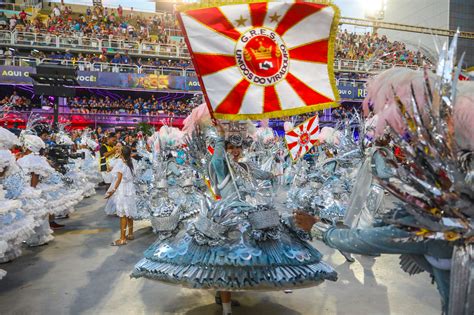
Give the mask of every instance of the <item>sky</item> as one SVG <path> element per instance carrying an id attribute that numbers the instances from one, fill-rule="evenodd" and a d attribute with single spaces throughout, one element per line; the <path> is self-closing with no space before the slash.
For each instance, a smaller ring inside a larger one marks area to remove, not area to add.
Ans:
<path id="1" fill-rule="evenodd" d="M 341 16 L 345 17 L 362 18 L 364 17 L 364 0 L 333 0 L 334 3 L 340 8 L 341 12 Z"/>

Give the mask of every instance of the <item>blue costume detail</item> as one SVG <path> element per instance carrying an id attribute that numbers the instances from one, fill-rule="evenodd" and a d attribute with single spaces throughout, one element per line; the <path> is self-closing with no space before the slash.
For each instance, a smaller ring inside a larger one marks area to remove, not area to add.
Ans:
<path id="1" fill-rule="evenodd" d="M 402 241 L 400 240 L 409 238 L 412 234 L 404 230 L 402 230 L 392 225 L 387 226 L 359 229 L 345 229 L 331 228 L 323 234 L 323 241 L 329 246 L 345 252 L 366 255 L 393 254 L 398 254 L 413 255 L 419 267 L 430 273 L 437 285 L 445 311 L 447 311 L 449 291 L 450 272 L 429 263 L 433 259 L 450 259 L 453 251 L 453 246 L 449 242 L 440 240 L 427 240 L 422 242 L 406 240 Z"/>
<path id="2" fill-rule="evenodd" d="M 189 224 L 188 228 L 178 233 L 175 237 L 159 240 L 145 252 L 145 257 L 136 264 L 132 277 L 144 277 L 183 285 L 194 288 L 229 290 L 279 290 L 286 288 L 317 285 L 325 280 L 336 280 L 337 274 L 330 266 L 321 261 L 321 254 L 308 243 L 298 238 L 294 232 L 282 224 L 279 213 L 273 208 L 271 203 L 261 203 L 269 195 L 257 189 L 264 186 L 259 181 L 267 181 L 273 177 L 270 173 L 255 169 L 249 163 L 238 163 L 227 160 L 223 138 L 216 140 L 214 154 L 210 163 L 211 179 L 222 199 L 216 202 L 206 201 L 201 202 L 199 216 Z"/>

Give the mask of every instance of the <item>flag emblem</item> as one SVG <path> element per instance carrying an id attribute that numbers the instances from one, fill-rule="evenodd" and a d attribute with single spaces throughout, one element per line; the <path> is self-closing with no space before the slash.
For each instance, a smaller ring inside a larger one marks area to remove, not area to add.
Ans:
<path id="1" fill-rule="evenodd" d="M 294 161 L 306 154 L 312 147 L 318 143 L 317 139 L 319 135 L 320 131 L 319 126 L 319 117 L 316 115 L 286 133 L 285 136 L 286 143 L 291 156 Z"/>
<path id="2" fill-rule="evenodd" d="M 264 86 L 270 86 L 279 82 L 285 78 L 289 68 L 289 55 L 285 44 L 279 35 L 273 31 L 265 28 L 254 28 L 243 34 L 239 39 L 236 46 L 235 55 L 237 65 L 242 75 L 249 83 Z"/>
<path id="3" fill-rule="evenodd" d="M 205 7 L 201 4 L 185 8 L 178 16 L 207 102 L 216 118 L 235 120 L 242 119 L 258 119 L 279 117 L 299 114 L 337 106 L 339 98 L 333 70 L 334 44 L 338 21 L 339 12 L 336 6 L 304 2 L 289 3 L 279 2 L 263 2 L 257 3 L 239 4 Z"/>

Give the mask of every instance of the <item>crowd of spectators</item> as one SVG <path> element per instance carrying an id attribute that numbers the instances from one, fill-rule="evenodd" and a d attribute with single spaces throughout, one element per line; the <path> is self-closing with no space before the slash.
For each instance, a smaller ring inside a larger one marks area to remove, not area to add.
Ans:
<path id="1" fill-rule="evenodd" d="M 163 101 L 156 99 L 153 94 L 150 98 L 146 99 L 140 97 L 135 99 L 130 96 L 124 99 L 114 100 L 108 97 L 103 98 L 94 96 L 88 97 L 79 97 L 69 100 L 68 104 L 72 113 L 91 114 L 144 115 L 149 116 L 165 115 L 170 116 L 187 116 L 195 106 L 195 103 L 189 101 L 171 100 Z"/>
<path id="2" fill-rule="evenodd" d="M 187 116 L 198 103 L 199 105 L 199 100 L 188 99 L 183 101 L 181 100 L 159 100 L 152 94 L 151 97 L 146 99 L 141 97 L 137 98 L 128 97 L 120 99 L 112 99 L 108 97 L 87 96 L 68 99 L 67 105 L 72 113 L 85 114 L 104 114 L 127 115 L 136 115 L 155 116 L 159 115 L 176 116 Z M 8 105 L 10 111 L 30 111 L 35 108 L 39 108 L 47 106 L 52 107 L 47 97 L 40 97 L 38 101 L 32 99 L 24 96 L 20 96 L 15 90 L 11 95 L 7 96 L 0 100 L 0 106 Z"/>
<path id="3" fill-rule="evenodd" d="M 30 18 L 24 10 L 8 19 L 0 14 L 0 26 L 11 30 L 19 30 L 46 34 L 103 39 L 121 39 L 142 42 L 170 43 L 169 33 L 164 30 L 169 29 L 175 30 L 179 29 L 177 21 L 172 13 L 155 14 L 144 17 L 143 15 L 134 13 L 133 8 L 126 14 L 121 6 L 116 9 L 98 6 L 88 7 L 85 14 L 72 13 L 71 7 L 62 4 L 53 6 L 50 16 L 46 20 L 38 17 Z M 375 33 L 353 33 L 346 30 L 339 30 L 335 47 L 335 57 L 339 59 L 360 61 L 364 62 L 377 61 L 393 64 L 422 66 L 431 62 L 421 52 L 408 49 L 405 43 L 389 40 L 386 36 Z M 45 54 L 41 52 L 35 53 L 41 57 L 59 60 L 72 60 L 78 63 L 80 70 L 90 70 L 87 64 L 82 65 L 82 62 L 95 63 L 100 62 L 114 65 L 121 64 L 139 66 L 175 67 L 184 69 L 193 68 L 189 60 L 174 61 L 156 58 L 132 58 L 126 54 L 115 54 L 104 49 L 101 54 L 74 54 L 69 52 Z M 184 41 L 174 42 L 184 47 Z M 111 67 L 111 71 L 118 71 L 118 67 Z"/>
<path id="4" fill-rule="evenodd" d="M 160 68 L 179 69 L 189 69 L 193 67 L 190 60 L 180 59 L 182 60 L 175 60 L 159 58 L 140 58 L 131 57 L 128 53 L 122 54 L 117 53 L 109 56 L 105 51 L 100 54 L 85 54 L 81 53 L 77 54 L 73 54 L 68 51 L 64 53 L 58 52 L 52 52 L 48 54 L 41 52 L 31 54 L 31 56 L 42 60 L 46 59 L 47 63 L 61 63 L 61 61 L 67 60 L 78 65 L 79 70 L 84 71 L 91 71 L 96 70 L 92 64 L 97 63 L 101 64 L 102 70 L 110 70 L 113 72 L 119 72 L 119 67 L 114 66 L 121 65 L 135 66 L 139 68 L 145 66 L 151 66 Z"/>
<path id="5" fill-rule="evenodd" d="M 351 60 L 356 60 L 364 62 L 372 60 L 377 61 L 381 61 L 385 63 L 407 65 L 423 66 L 425 64 L 431 62 L 419 51 L 412 51 L 408 49 L 404 43 L 396 41 L 389 41 L 385 35 L 380 36 L 376 33 L 364 33 L 362 34 L 352 33 L 345 30 L 338 32 L 335 48 L 335 57 L 340 59 Z"/>
<path id="6" fill-rule="evenodd" d="M 54 35 L 96 38 L 99 39 L 112 39 L 131 40 L 142 42 L 170 43 L 170 39 L 164 29 L 170 28 L 173 29 L 177 28 L 177 23 L 171 14 L 154 14 L 146 17 L 141 14 L 136 14 L 132 7 L 126 14 L 121 6 L 116 9 L 99 6 L 87 7 L 85 14 L 72 12 L 71 6 L 62 5 L 54 5 L 49 16 L 45 20 L 41 16 L 31 17 L 24 10 L 8 18 L 4 14 L 0 14 L 0 29 L 14 30 Z"/>
<path id="7" fill-rule="evenodd" d="M 151 97 L 146 99 L 141 97 L 137 98 L 128 97 L 119 99 L 112 99 L 109 97 L 88 96 L 71 98 L 67 102 L 69 109 L 72 114 L 121 115 L 133 115 L 154 116 L 165 115 L 171 117 L 182 116 L 187 116 L 196 106 L 202 102 L 199 95 L 195 99 L 179 100 L 159 100 L 152 94 Z M 30 111 L 35 108 L 39 108 L 43 106 L 53 106 L 48 103 L 48 98 L 40 98 L 40 103 L 33 102 L 30 98 L 18 95 L 15 90 L 12 95 L 0 99 L 0 106 L 8 104 L 13 111 Z M 340 107 L 331 109 L 329 113 L 320 112 L 320 116 L 323 121 L 339 121 L 352 117 L 354 113 L 354 109 L 360 110 L 360 107 L 356 106 L 352 103 L 343 103 Z M 297 118 L 298 121 L 303 121 L 313 116 L 315 113 L 301 114 Z"/>
<path id="8" fill-rule="evenodd" d="M 11 110 L 24 111 L 29 111 L 34 108 L 37 107 L 32 101 L 30 98 L 18 95 L 16 91 L 14 91 L 12 95 L 8 96 L 6 96 L 2 99 L 0 99 L 0 106 L 3 106 L 8 105 Z"/>
<path id="9" fill-rule="evenodd" d="M 341 121 L 347 119 L 351 119 L 353 116 L 356 109 L 361 115 L 360 110 L 361 112 L 361 107 L 352 103 L 342 103 L 339 107 L 331 109 L 331 120 L 336 121 Z"/>
<path id="10" fill-rule="evenodd" d="M 29 58 L 29 61 L 25 61 L 23 65 L 34 65 L 35 63 L 42 62 L 52 64 L 67 64 L 77 65 L 79 70 L 84 71 L 92 71 L 97 70 L 117 72 L 123 71 L 127 72 L 127 67 L 118 67 L 118 65 L 132 66 L 139 68 L 145 66 L 149 66 L 155 68 L 162 68 L 172 70 L 192 70 L 193 66 L 190 60 L 186 59 L 181 59 L 147 58 L 135 57 L 131 56 L 127 53 L 123 54 L 118 53 L 112 54 L 108 54 L 105 50 L 99 54 L 74 53 L 68 50 L 62 52 L 58 51 L 48 52 L 35 50 L 29 51 L 20 51 L 13 48 L 4 48 L 0 47 L 0 65 L 14 65 L 13 60 L 14 57 L 20 57 Z M 182 73 L 177 74 L 182 76 Z"/>
<path id="11" fill-rule="evenodd" d="M 61 52 L 49 52 L 34 50 L 30 52 L 21 52 L 14 49 L 0 48 L 0 57 L 5 57 L 0 60 L 0 64 L 12 65 L 11 57 L 18 56 L 36 58 L 36 60 L 45 60 L 49 63 L 61 63 L 65 61 L 70 61 L 74 64 L 78 64 L 79 70 L 86 71 L 100 70 L 117 72 L 122 71 L 127 71 L 126 67 L 117 67 L 117 65 L 125 65 L 140 68 L 144 66 L 149 66 L 159 68 L 163 68 L 185 70 L 193 70 L 193 65 L 189 59 L 179 59 L 181 60 L 162 58 L 144 58 L 131 56 L 127 53 L 123 54 L 117 53 L 111 54 L 104 48 L 101 54 L 74 53 L 68 50 Z M 407 49 L 405 44 L 398 42 L 394 42 L 388 41 L 387 37 L 368 33 L 362 34 L 348 33 L 346 30 L 338 33 L 336 44 L 336 58 L 344 60 L 373 61 L 402 65 L 412 65 L 421 66 L 432 63 L 419 51 L 415 52 Z M 92 66 L 95 62 L 96 66 Z"/>
<path id="12" fill-rule="evenodd" d="M 178 30 L 179 26 L 173 14 L 169 13 L 155 14 L 145 17 L 134 12 L 132 7 L 126 15 L 121 5 L 116 9 L 98 6 L 88 7 L 85 14 L 73 13 L 71 8 L 62 4 L 54 6 L 48 19 L 44 21 L 39 18 L 30 18 L 25 11 L 8 19 L 0 15 L 0 28 L 3 19 L 4 28 L 56 35 L 66 35 L 81 37 L 89 37 L 101 39 L 126 39 L 141 42 L 147 42 L 170 43 L 166 29 Z M 422 66 L 429 60 L 421 52 L 408 49 L 404 43 L 396 41 L 390 41 L 386 36 L 375 33 L 353 33 L 346 30 L 339 30 L 336 42 L 336 58 L 348 60 L 368 61 L 375 60 L 393 64 L 414 65 Z M 96 61 L 128 64 L 133 62 L 125 56 L 106 56 L 107 51 L 102 54 L 89 56 L 77 56 L 78 60 Z M 143 59 L 133 61 L 139 65 L 157 65 L 162 66 L 163 60 Z M 184 41 L 180 40 L 178 44 L 184 47 Z"/>

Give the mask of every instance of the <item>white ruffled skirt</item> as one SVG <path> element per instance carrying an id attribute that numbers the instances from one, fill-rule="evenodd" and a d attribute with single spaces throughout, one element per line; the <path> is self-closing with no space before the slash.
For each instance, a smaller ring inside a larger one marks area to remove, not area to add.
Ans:
<path id="1" fill-rule="evenodd" d="M 107 202 L 105 209 L 106 214 L 111 215 L 116 215 L 120 217 L 124 216 L 126 217 L 133 218 L 138 217 L 136 191 L 133 182 L 122 182 L 119 186 L 116 192 L 111 196 Z M 112 184 L 108 191 L 112 190 L 114 185 Z"/>
<path id="2" fill-rule="evenodd" d="M 0 262 L 7 262 L 12 260 L 21 255 L 21 244 L 31 236 L 34 232 L 34 228 L 36 224 L 33 217 L 24 212 L 24 211 L 18 207 L 21 206 L 21 202 L 16 200 L 0 200 L 0 202 L 4 208 L 0 214 L 0 241 L 3 245 L 0 254 Z"/>
<path id="3" fill-rule="evenodd" d="M 31 247 L 39 246 L 44 245 L 48 243 L 53 240 L 54 240 L 53 232 L 49 224 L 49 218 L 50 217 L 46 216 L 41 219 L 42 220 L 37 221 L 38 225 L 36 226 L 34 230 L 34 234 L 27 240 L 26 239 L 26 244 Z"/>

